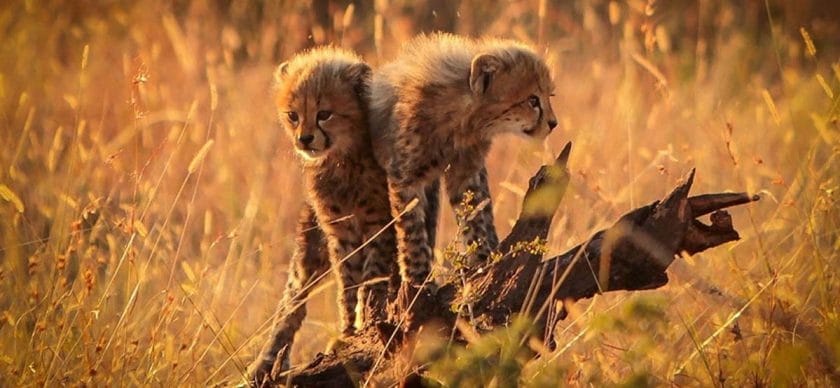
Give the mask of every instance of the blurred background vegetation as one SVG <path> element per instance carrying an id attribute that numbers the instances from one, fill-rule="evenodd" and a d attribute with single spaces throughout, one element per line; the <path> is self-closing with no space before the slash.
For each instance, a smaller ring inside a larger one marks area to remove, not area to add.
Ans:
<path id="1" fill-rule="evenodd" d="M 504 236 L 516 216 L 528 177 L 569 139 L 575 143 L 570 165 L 574 178 L 550 235 L 550 255 L 567 250 L 630 209 L 662 197 L 689 168 L 697 167 L 696 192 L 731 190 L 761 193 L 763 201 L 732 213 L 743 240 L 678 262 L 671 267 L 669 286 L 652 292 L 598 296 L 570 307 L 570 317 L 558 324 L 555 351 L 518 339 L 523 323 L 473 340 L 469 347 L 449 349 L 430 369 L 430 378 L 449 384 L 598 385 L 840 385 L 840 279 L 840 161 L 840 56 L 840 5 L 835 1 L 588 0 L 458 1 L 104 1 L 10 0 L 0 5 L 0 380 L 0 386 L 115 385 L 202 386 L 236 382 L 265 337 L 285 281 L 295 217 L 301 202 L 300 172 L 294 154 L 274 120 L 270 82 L 271 68 L 301 49 L 324 43 L 356 49 L 374 66 L 391 59 L 402 42 L 421 32 L 440 30 L 475 36 L 501 36 L 531 42 L 550 57 L 557 90 L 553 104 L 562 124 L 545 144 L 536 145 L 508 137 L 496 143 L 489 161 L 497 227 Z M 292 361 L 309 361 L 337 331 L 334 286 L 328 281 L 314 294 Z M 453 219 L 444 208 L 441 236 L 453 236 Z"/>

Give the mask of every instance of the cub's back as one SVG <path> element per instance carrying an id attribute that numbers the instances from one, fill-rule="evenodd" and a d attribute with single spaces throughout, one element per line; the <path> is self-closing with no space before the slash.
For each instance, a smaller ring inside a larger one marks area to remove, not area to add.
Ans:
<path id="1" fill-rule="evenodd" d="M 382 150 L 392 143 L 389 137 L 393 135 L 395 123 L 393 115 L 395 106 L 399 103 L 408 103 L 420 97 L 425 89 L 433 87 L 447 89 L 447 94 L 466 95 L 470 93 L 468 81 L 471 61 L 478 49 L 477 43 L 469 38 L 443 33 L 420 35 L 404 44 L 395 60 L 383 66 L 375 72 L 372 80 L 370 106 L 371 130 L 378 159 L 382 164 L 385 157 Z"/>
<path id="2" fill-rule="evenodd" d="M 404 88 L 413 86 L 418 87 L 429 84 L 448 84 L 468 79 L 471 60 L 477 49 L 476 42 L 469 38 L 441 33 L 427 35 L 420 35 L 409 41 L 401 48 L 397 58 L 382 69 L 374 78 L 374 83 L 385 81 L 392 83 L 400 88 Z"/>

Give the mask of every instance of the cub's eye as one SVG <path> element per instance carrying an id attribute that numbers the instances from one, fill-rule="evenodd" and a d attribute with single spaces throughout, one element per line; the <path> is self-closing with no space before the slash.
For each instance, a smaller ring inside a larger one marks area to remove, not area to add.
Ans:
<path id="1" fill-rule="evenodd" d="M 323 121 L 327 120 L 331 117 L 332 113 L 333 112 L 329 111 L 322 110 L 317 112 L 316 119 L 319 121 Z"/>
<path id="2" fill-rule="evenodd" d="M 299 117 L 297 113 L 292 111 L 291 112 L 287 112 L 287 116 L 290 122 L 295 123 L 297 123 L 299 119 Z"/>
<path id="3" fill-rule="evenodd" d="M 540 102 L 539 97 L 538 97 L 535 95 L 531 95 L 528 100 L 529 103 L 531 107 L 536 108 L 537 108 L 540 106 Z"/>

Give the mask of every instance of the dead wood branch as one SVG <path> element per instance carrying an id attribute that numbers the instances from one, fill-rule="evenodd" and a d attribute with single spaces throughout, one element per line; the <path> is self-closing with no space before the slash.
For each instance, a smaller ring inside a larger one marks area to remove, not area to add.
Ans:
<path id="1" fill-rule="evenodd" d="M 433 297 L 435 306 L 419 313 L 421 321 L 444 323 L 440 327 L 451 328 L 456 317 L 452 307 L 470 303 L 476 321 L 490 328 L 509 323 L 514 314 L 523 313 L 539 319 L 554 301 L 571 301 L 592 297 L 595 293 L 619 290 L 644 290 L 662 287 L 668 282 L 667 268 L 681 253 L 692 254 L 739 239 L 729 214 L 722 209 L 755 201 L 758 197 L 740 193 L 721 193 L 688 197 L 694 178 L 694 170 L 664 199 L 636 209 L 624 215 L 610 228 L 597 232 L 586 242 L 561 255 L 545 259 L 539 247 L 547 237 L 551 222 L 568 185 L 569 175 L 566 167 L 571 145 L 567 144 L 553 165 L 542 167 L 530 180 L 521 215 L 508 236 L 499 245 L 497 250 L 503 254 L 501 259 L 480 267 L 470 268 L 466 288 L 456 284 L 443 284 Z M 389 356 L 409 342 L 402 339 L 416 333 L 402 333 L 397 316 L 390 322 L 377 322 L 348 340 L 345 346 L 329 354 L 321 354 L 312 363 L 294 372 L 288 381 L 298 386 L 344 386 L 365 376 L 375 367 L 374 374 L 379 374 L 395 365 Z M 711 213 L 711 225 L 705 225 L 695 218 Z"/>

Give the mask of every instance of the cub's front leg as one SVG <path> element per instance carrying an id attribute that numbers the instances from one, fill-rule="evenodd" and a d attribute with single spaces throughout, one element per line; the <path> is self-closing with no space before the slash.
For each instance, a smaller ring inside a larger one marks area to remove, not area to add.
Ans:
<path id="1" fill-rule="evenodd" d="M 431 271 L 432 251 L 429 243 L 426 225 L 426 216 L 425 212 L 427 205 L 426 193 L 424 187 L 420 184 L 404 186 L 389 180 L 389 192 L 392 216 L 396 219 L 395 224 L 399 270 L 402 281 L 415 287 L 420 287 L 425 282 Z M 411 203 L 416 199 L 416 204 Z"/>
<path id="2" fill-rule="evenodd" d="M 365 258 L 363 273 L 363 286 L 359 288 L 358 296 L 362 310 L 362 318 L 380 321 L 386 318 L 387 304 L 392 299 L 389 290 L 398 268 L 396 261 L 396 240 L 394 227 L 388 223 L 391 221 L 390 208 L 384 186 L 380 196 L 370 201 L 370 203 L 361 213 L 366 244 L 363 251 Z M 366 326 L 369 322 L 357 320 L 360 328 Z"/>
<path id="3" fill-rule="evenodd" d="M 498 238 L 496 232 L 492 210 L 492 204 L 487 177 L 487 171 L 483 164 L 476 169 L 460 168 L 450 168 L 445 175 L 445 185 L 449 201 L 453 209 L 458 209 L 464 201 L 467 192 L 471 193 L 472 198 L 469 202 L 467 211 L 456 211 L 456 216 L 459 226 L 459 236 L 466 245 L 476 244 L 475 258 L 477 262 L 484 262 L 498 245 Z"/>
<path id="4" fill-rule="evenodd" d="M 338 300 L 342 330 L 343 334 L 348 335 L 354 333 L 355 314 L 358 301 L 357 290 L 362 281 L 362 277 L 364 261 L 364 255 L 356 249 L 363 243 L 362 233 L 355 219 L 343 219 L 349 212 L 334 206 L 326 208 L 319 209 L 319 218 L 327 234 L 331 266 L 336 275 L 338 290 Z"/>
<path id="5" fill-rule="evenodd" d="M 287 284 L 276 313 L 272 335 L 263 347 L 258 357 L 249 368 L 250 385 L 260 386 L 270 383 L 273 369 L 285 370 L 289 368 L 288 362 L 294 338 L 306 315 L 306 300 L 316 281 L 329 267 L 326 238 L 316 219 L 315 212 L 309 204 L 305 204 L 299 215 L 296 231 L 296 247 L 289 264 Z M 278 366 L 277 356 L 282 357 Z"/>
<path id="6" fill-rule="evenodd" d="M 404 331 L 409 332 L 415 331 L 422 322 L 422 317 L 425 312 L 430 310 L 434 302 L 432 289 L 426 284 L 430 276 L 433 257 L 427 234 L 426 215 L 425 211 L 429 208 L 427 201 L 425 189 L 422 185 L 402 187 L 389 182 L 389 191 L 391 199 L 392 215 L 397 219 L 395 225 L 397 240 L 398 261 L 400 272 L 401 282 L 397 297 L 396 305 L 398 313 L 404 314 L 405 322 Z M 410 205 L 414 199 L 418 199 L 416 205 Z"/>

